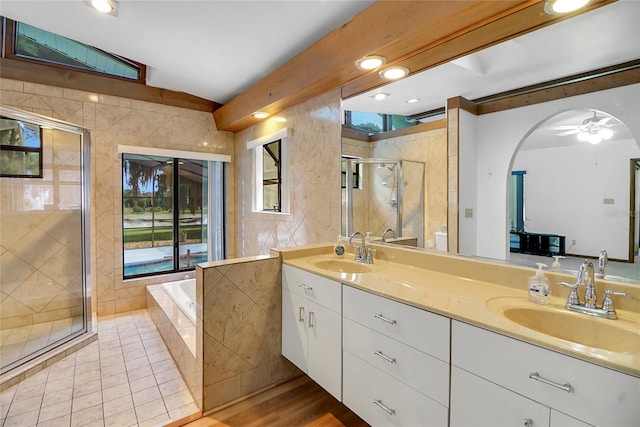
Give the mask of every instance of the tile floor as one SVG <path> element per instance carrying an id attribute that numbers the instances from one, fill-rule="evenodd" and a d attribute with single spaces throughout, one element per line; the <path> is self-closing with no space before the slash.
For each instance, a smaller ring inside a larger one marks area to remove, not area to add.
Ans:
<path id="1" fill-rule="evenodd" d="M 177 368 L 145 309 L 98 319 L 98 340 L 0 394 L 0 427 L 57 426 L 111 426 L 118 427 L 163 425 L 199 411 Z"/>

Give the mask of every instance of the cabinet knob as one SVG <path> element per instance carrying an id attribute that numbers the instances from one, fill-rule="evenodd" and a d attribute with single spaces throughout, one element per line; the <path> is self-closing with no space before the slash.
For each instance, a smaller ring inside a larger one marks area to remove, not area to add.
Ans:
<path id="1" fill-rule="evenodd" d="M 528 418 L 524 418 L 524 427 L 532 427 L 533 425 L 534 424 L 532 419 Z"/>

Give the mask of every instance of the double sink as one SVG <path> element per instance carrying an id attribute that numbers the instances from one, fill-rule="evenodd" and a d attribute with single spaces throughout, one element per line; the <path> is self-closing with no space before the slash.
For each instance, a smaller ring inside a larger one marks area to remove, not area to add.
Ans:
<path id="1" fill-rule="evenodd" d="M 595 348 L 627 357 L 636 358 L 640 357 L 640 316 L 635 313 L 628 313 L 616 320 L 601 319 L 569 311 L 564 308 L 564 301 L 560 298 L 552 298 L 551 304 L 545 306 L 533 304 L 527 300 L 525 291 L 515 291 L 510 288 L 504 291 L 509 296 L 495 296 L 497 292 L 490 292 L 491 297 L 480 300 L 458 295 L 449 298 L 463 300 L 468 306 L 475 305 L 472 311 L 479 314 L 486 312 L 495 317 L 494 321 L 499 325 L 507 322 L 512 324 L 511 331 L 522 327 L 532 332 L 534 337 L 550 337 L 561 340 L 561 347 L 581 352 L 592 352 Z M 381 279 L 390 283 L 396 280 L 396 274 L 402 275 L 397 282 L 413 288 L 415 297 L 430 295 L 423 300 L 432 303 L 436 294 L 444 295 L 450 291 L 452 296 L 460 286 L 447 286 L 443 285 L 442 289 L 425 291 L 419 286 L 420 274 L 415 274 L 416 268 L 409 266 L 391 267 L 388 261 L 384 265 L 359 263 L 349 259 L 325 256 L 308 259 L 310 266 L 333 277 L 337 275 L 343 280 L 358 284 L 365 284 L 370 281 L 380 283 Z M 414 277 L 416 286 L 407 285 L 407 278 Z M 474 286 L 469 283 L 464 283 L 468 286 Z M 478 306 L 484 304 L 484 309 Z M 475 290 L 475 297 L 479 293 Z"/>

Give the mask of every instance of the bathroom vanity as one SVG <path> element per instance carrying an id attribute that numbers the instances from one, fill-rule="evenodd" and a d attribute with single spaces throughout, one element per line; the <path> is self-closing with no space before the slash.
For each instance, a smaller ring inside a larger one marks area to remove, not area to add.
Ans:
<path id="1" fill-rule="evenodd" d="M 330 245 L 282 251 L 283 267 L 283 355 L 371 425 L 400 426 L 514 426 L 635 426 L 640 416 L 640 318 L 637 301 L 619 305 L 619 320 L 598 319 L 564 310 L 566 289 L 554 286 L 551 306 L 538 306 L 526 300 L 526 280 L 533 270 L 509 266 L 503 266 L 452 256 L 378 245 L 374 263 L 370 265 L 352 262 L 350 253 L 341 258 L 332 254 Z M 523 313 L 530 319 L 550 319 L 556 326 L 547 331 L 545 321 L 532 325 L 517 317 Z M 577 327 L 591 332 L 587 338 L 571 335 Z M 632 286 L 620 285 L 634 294 L 634 301 L 640 296 Z M 551 281 L 571 279 L 553 275 Z"/>

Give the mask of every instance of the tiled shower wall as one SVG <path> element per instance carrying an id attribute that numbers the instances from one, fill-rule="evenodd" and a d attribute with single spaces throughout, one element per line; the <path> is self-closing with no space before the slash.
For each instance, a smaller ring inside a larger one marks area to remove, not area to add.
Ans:
<path id="1" fill-rule="evenodd" d="M 340 93 L 335 90 L 282 112 L 277 116 L 286 119 L 286 123 L 277 122 L 274 117 L 235 135 L 236 174 L 236 216 L 237 220 L 236 251 L 237 256 L 250 256 L 269 253 L 270 248 L 282 248 L 318 242 L 334 241 L 340 232 L 340 154 L 341 150 L 340 121 Z M 251 152 L 246 146 L 247 142 L 276 132 L 287 127 L 291 133 L 289 144 L 290 155 L 288 164 L 291 187 L 291 208 L 289 214 L 252 212 L 252 166 Z"/>
<path id="2" fill-rule="evenodd" d="M 97 302 L 98 316 L 145 308 L 145 286 L 155 281 L 151 279 L 123 282 L 122 250 L 121 161 L 116 150 L 119 144 L 233 155 L 233 133 L 217 131 L 212 114 L 175 107 L 80 91 L 7 79 L 0 79 L 0 98 L 3 105 L 33 112 L 72 123 L 90 129 L 92 142 L 91 165 L 92 169 L 91 188 L 92 213 L 91 217 L 93 302 Z M 234 206 L 234 159 L 228 169 L 228 198 L 230 206 Z M 235 236 L 233 212 L 232 208 L 229 212 L 229 236 Z M 235 254 L 235 240 L 231 237 L 229 243 L 230 257 Z"/>
<path id="3" fill-rule="evenodd" d="M 348 139 L 343 139 L 343 154 L 361 157 L 384 158 L 398 158 L 425 163 L 424 189 L 425 247 L 427 241 L 434 238 L 434 233 L 440 230 L 441 226 L 447 224 L 447 180 L 448 176 L 447 163 L 447 135 L 445 127 L 415 134 L 390 138 L 370 143 Z M 357 206 L 355 214 L 362 216 L 372 217 L 388 210 L 388 197 L 368 198 L 369 206 Z M 368 214 L 362 213 L 365 208 Z"/>
<path id="4" fill-rule="evenodd" d="M 0 330 L 67 319 L 70 327 L 74 318 L 75 331 L 83 327 L 82 257 L 81 212 L 79 208 L 82 196 L 80 181 L 81 135 L 43 128 L 43 178 L 0 178 Z"/>

